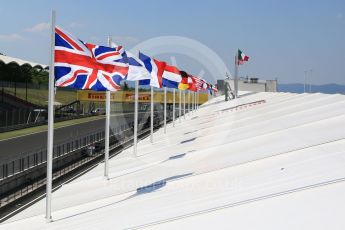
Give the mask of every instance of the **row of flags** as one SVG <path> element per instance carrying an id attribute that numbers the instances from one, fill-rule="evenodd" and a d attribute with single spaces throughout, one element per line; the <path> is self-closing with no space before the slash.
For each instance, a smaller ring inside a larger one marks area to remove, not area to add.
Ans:
<path id="1" fill-rule="evenodd" d="M 101 91 L 116 91 L 120 89 L 121 80 L 138 81 L 140 85 L 149 85 L 158 88 L 163 87 L 194 91 L 207 91 L 211 94 L 217 91 L 216 87 L 197 76 L 189 74 L 185 71 L 180 70 L 175 66 L 170 65 L 165 62 L 151 57 L 141 52 L 136 56 L 129 52 L 122 47 L 113 42 L 109 43 L 111 47 L 101 46 L 83 42 L 67 32 L 56 26 L 55 31 L 55 61 L 54 66 L 56 86 L 61 87 L 70 87 L 78 89 Z"/>

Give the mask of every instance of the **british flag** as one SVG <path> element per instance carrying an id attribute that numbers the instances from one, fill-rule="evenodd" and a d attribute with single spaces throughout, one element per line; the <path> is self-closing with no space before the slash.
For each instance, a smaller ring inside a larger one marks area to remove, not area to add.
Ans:
<path id="1" fill-rule="evenodd" d="M 116 91 L 120 89 L 120 81 L 125 78 L 128 72 L 128 67 L 127 58 L 123 55 L 125 52 L 122 46 L 120 46 L 113 48 L 85 43 L 69 34 L 56 26 L 55 31 L 55 62 L 54 66 L 56 86 L 61 87 L 70 87 L 80 89 L 87 89 L 99 91 Z"/>

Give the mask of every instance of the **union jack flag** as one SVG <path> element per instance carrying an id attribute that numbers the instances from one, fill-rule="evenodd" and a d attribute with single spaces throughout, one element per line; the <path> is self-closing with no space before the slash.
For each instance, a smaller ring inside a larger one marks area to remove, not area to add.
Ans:
<path id="1" fill-rule="evenodd" d="M 120 89 L 120 81 L 125 78 L 128 72 L 128 63 L 125 55 L 124 47 L 120 46 L 113 48 L 85 43 L 69 34 L 56 26 L 55 31 L 55 63 L 54 67 L 56 83 L 56 86 L 61 87 L 70 87 L 80 89 L 87 89 L 99 91 L 116 91 Z"/>

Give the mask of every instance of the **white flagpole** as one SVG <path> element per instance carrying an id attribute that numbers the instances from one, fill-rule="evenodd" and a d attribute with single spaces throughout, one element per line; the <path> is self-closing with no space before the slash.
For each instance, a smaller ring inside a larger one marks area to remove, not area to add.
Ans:
<path id="1" fill-rule="evenodd" d="M 54 127 L 54 68 L 55 56 L 54 52 L 55 42 L 55 13 L 54 9 L 51 13 L 51 52 L 49 72 L 49 84 L 48 107 L 48 127 L 47 150 L 47 169 L 46 192 L 46 215 L 45 217 L 47 222 L 52 222 L 51 209 L 52 187 L 52 177 L 53 155 L 53 149 Z"/>
<path id="2" fill-rule="evenodd" d="M 106 91 L 106 99 L 105 103 L 106 109 L 105 130 L 105 140 L 104 163 L 104 178 L 108 180 L 109 178 L 109 154 L 110 136 L 110 95 L 110 91 Z M 110 48 L 111 44 L 111 39 L 109 35 L 108 37 L 108 45 Z"/>
<path id="3" fill-rule="evenodd" d="M 182 92 L 183 91 L 179 90 L 179 122 L 181 123 L 182 108 Z"/>
<path id="4" fill-rule="evenodd" d="M 173 127 L 175 127 L 175 88 L 173 88 Z"/>
<path id="5" fill-rule="evenodd" d="M 194 112 L 194 92 L 191 92 L 191 109 L 193 115 Z"/>
<path id="6" fill-rule="evenodd" d="M 135 106 L 134 123 L 134 146 L 133 150 L 134 156 L 137 156 L 137 141 L 138 125 L 138 97 L 139 91 L 138 93 L 139 84 L 139 80 L 135 81 Z"/>
<path id="7" fill-rule="evenodd" d="M 196 98 L 196 107 L 198 111 L 199 108 L 199 92 L 197 89 Z"/>
<path id="8" fill-rule="evenodd" d="M 105 156 L 104 163 L 105 161 L 104 168 L 104 175 L 105 179 L 109 179 L 109 147 L 110 141 L 109 143 L 110 133 L 110 95 L 110 91 L 106 91 L 106 110 L 105 129 Z"/>
<path id="9" fill-rule="evenodd" d="M 194 91 L 193 94 L 193 113 L 195 113 L 195 110 L 196 106 L 195 108 L 196 102 L 195 104 L 196 100 L 195 102 L 196 98 L 196 95 Z"/>
<path id="10" fill-rule="evenodd" d="M 164 87 L 164 133 L 166 133 L 166 126 L 167 110 L 167 89 L 168 88 Z"/>
<path id="11" fill-rule="evenodd" d="M 189 117 L 191 114 L 191 94 L 189 89 L 188 91 L 188 111 Z"/>
<path id="12" fill-rule="evenodd" d="M 151 131 L 150 140 L 152 144 L 153 142 L 153 123 L 154 107 L 154 90 L 152 85 L 151 88 L 151 126 L 150 133 Z"/>
<path id="13" fill-rule="evenodd" d="M 183 91 L 184 105 L 183 104 L 184 109 L 183 107 L 184 111 L 184 119 L 186 119 L 185 112 L 186 114 L 186 95 L 185 91 Z"/>
<path id="14" fill-rule="evenodd" d="M 238 56 L 236 53 L 235 58 L 235 69 L 234 84 L 235 98 L 238 98 Z"/>

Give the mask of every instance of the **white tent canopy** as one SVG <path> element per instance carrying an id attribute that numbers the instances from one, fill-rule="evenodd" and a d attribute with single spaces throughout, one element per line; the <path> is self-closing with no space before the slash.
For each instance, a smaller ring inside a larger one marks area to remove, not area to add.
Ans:
<path id="1" fill-rule="evenodd" d="M 20 66 L 27 65 L 32 66 L 30 67 L 34 68 L 48 69 L 48 66 L 46 65 L 41 64 L 29 61 L 24 60 L 17 58 L 12 57 L 3 55 L 0 54 L 0 62 L 2 62 L 7 65 L 8 64 L 12 64 L 10 63 L 16 64 Z"/>

